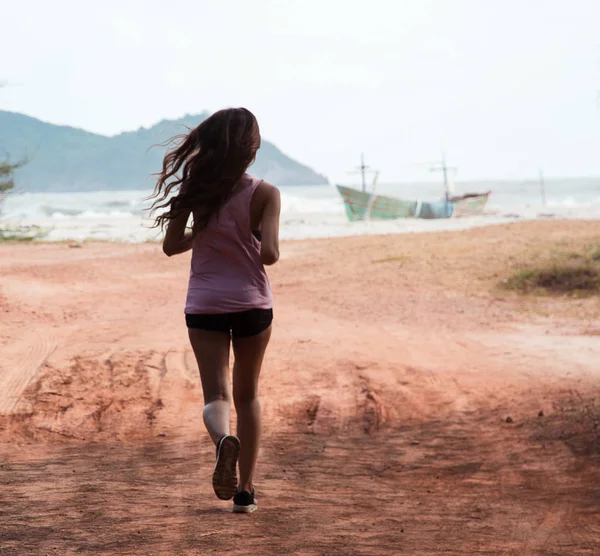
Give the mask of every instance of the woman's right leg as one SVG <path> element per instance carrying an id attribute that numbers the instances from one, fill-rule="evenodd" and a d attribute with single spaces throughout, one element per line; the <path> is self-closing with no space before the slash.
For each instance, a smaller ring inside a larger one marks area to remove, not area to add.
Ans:
<path id="1" fill-rule="evenodd" d="M 240 478 L 239 485 L 241 490 L 252 492 L 254 471 L 255 471 L 260 439 L 261 425 L 261 416 L 260 403 L 258 397 L 258 383 L 261 367 L 271 334 L 271 326 L 256 336 L 238 338 L 234 337 L 232 341 L 235 359 L 233 374 L 233 396 L 237 414 L 237 434 L 241 444 L 239 462 Z"/>

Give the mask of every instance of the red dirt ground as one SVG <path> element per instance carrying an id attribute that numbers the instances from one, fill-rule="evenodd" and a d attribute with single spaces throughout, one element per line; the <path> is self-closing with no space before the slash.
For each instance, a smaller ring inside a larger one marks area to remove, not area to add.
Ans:
<path id="1" fill-rule="evenodd" d="M 340 239 L 285 243 L 283 260 L 270 272 L 276 298 L 276 324 L 260 387 L 264 413 L 264 435 L 256 487 L 261 509 L 248 517 L 230 514 L 230 505 L 214 498 L 210 483 L 214 454 L 202 424 L 201 390 L 182 315 L 189 256 L 167 259 L 156 245 L 6 245 L 0 247 L 0 556 L 50 554 L 190 555 L 219 554 L 370 555 L 405 554 L 600 554 L 600 303 L 597 299 L 519 298 L 496 287 L 522 260 L 535 260 L 545 249 L 577 247 L 600 239 L 600 223 L 537 222 L 453 233 Z"/>

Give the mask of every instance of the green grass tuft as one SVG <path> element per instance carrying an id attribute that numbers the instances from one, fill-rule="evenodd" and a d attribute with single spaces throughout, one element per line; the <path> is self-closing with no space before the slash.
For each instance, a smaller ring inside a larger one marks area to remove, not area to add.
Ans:
<path id="1" fill-rule="evenodd" d="M 534 265 L 530 262 L 521 265 L 520 269 L 511 276 L 503 281 L 504 288 L 525 294 L 529 293 L 538 294 L 559 294 L 570 295 L 575 297 L 596 294 L 600 294 L 600 247 L 596 244 L 588 247 L 579 252 L 555 252 L 548 255 Z"/>
<path id="2" fill-rule="evenodd" d="M 30 242 L 43 239 L 48 233 L 37 226 L 20 226 L 15 228 L 0 228 L 0 243 L 15 242 Z"/>
<path id="3" fill-rule="evenodd" d="M 520 271 L 507 280 L 506 288 L 523 293 L 534 293 L 541 290 L 547 293 L 564 294 L 588 294 L 600 292 L 600 267 L 589 264 L 571 265 L 556 265 L 542 268 Z"/>

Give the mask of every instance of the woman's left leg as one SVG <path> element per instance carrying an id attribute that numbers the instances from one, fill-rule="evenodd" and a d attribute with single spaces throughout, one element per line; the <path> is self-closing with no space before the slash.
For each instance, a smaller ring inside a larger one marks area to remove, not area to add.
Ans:
<path id="1" fill-rule="evenodd" d="M 237 463 L 240 451 L 240 441 L 235 437 L 230 435 L 230 419 L 231 389 L 229 375 L 230 334 L 220 331 L 213 331 L 191 328 L 189 332 L 190 339 L 199 367 L 205 403 L 203 414 L 204 423 L 213 441 L 217 447 L 216 463 L 212 481 L 213 488 L 217 497 L 223 500 L 229 500 L 235 495 L 237 487 Z"/>
<path id="2" fill-rule="evenodd" d="M 230 337 L 228 333 L 189 328 L 189 337 L 199 368 L 205 404 L 203 412 L 204 423 L 213 442 L 217 445 L 221 438 L 230 434 L 230 420 L 231 388 L 229 372 Z"/>

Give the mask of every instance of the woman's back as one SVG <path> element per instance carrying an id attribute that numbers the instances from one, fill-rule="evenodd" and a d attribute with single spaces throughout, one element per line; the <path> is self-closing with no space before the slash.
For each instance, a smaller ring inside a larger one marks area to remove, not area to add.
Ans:
<path id="1" fill-rule="evenodd" d="M 245 173 L 230 198 L 220 210 L 218 214 L 212 217 L 204 230 L 194 237 L 189 284 L 185 312 L 189 314 L 212 314 L 238 312 L 254 309 L 270 309 L 273 303 L 270 285 L 261 258 L 260 242 L 252 233 L 250 209 L 253 196 L 262 180 Z"/>
<path id="2" fill-rule="evenodd" d="M 222 500 L 233 499 L 233 512 L 249 513 L 258 509 L 253 483 L 260 438 L 260 404 L 258 398 L 258 381 L 265 353 L 270 340 L 273 318 L 271 290 L 264 266 L 275 264 L 279 257 L 279 221 L 281 201 L 277 188 L 245 173 L 254 161 L 261 142 L 258 124 L 252 113 L 242 107 L 218 111 L 181 138 L 178 145 L 166 154 L 155 188 L 153 209 L 166 209 L 154 220 L 157 226 L 166 227 L 162 252 L 171 256 L 192 250 L 191 266 L 185 315 L 189 338 L 199 368 L 204 398 L 203 420 L 216 449 L 216 459 L 212 482 L 215 495 Z M 232 398 L 236 406 L 238 438 L 230 434 L 230 402 Z M 232 349 L 235 359 L 232 390 L 229 377 L 230 354 Z M 193 217 L 193 230 L 186 230 L 191 213 Z M 253 234 L 253 230 L 260 230 L 260 241 Z"/>

